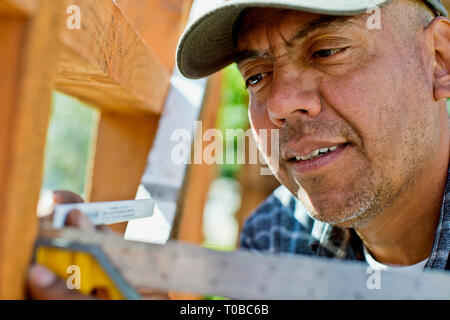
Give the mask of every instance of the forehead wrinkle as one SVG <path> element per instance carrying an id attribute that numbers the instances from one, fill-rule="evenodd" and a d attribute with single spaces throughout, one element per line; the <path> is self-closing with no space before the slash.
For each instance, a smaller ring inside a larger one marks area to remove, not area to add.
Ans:
<path id="1" fill-rule="evenodd" d="M 355 16 L 324 16 L 314 20 L 310 22 L 304 27 L 299 30 L 292 39 L 292 40 L 288 42 L 292 45 L 293 42 L 303 39 L 310 35 L 311 33 L 315 33 L 327 29 L 334 28 L 339 29 L 345 26 L 355 26 L 356 24 L 349 21 L 351 19 Z"/>
<path id="2" fill-rule="evenodd" d="M 270 59 L 272 58 L 271 54 L 267 51 L 248 50 L 244 50 L 239 52 L 235 55 L 234 62 L 238 64 L 238 65 L 247 61 L 249 61 L 259 59 Z"/>
<path id="3" fill-rule="evenodd" d="M 306 24 L 306 26 L 302 26 L 299 31 L 296 32 L 292 39 L 288 39 L 282 34 L 281 29 L 277 31 L 282 39 L 286 44 L 288 48 L 293 46 L 295 42 L 300 41 L 314 33 L 320 32 L 330 28 L 341 28 L 345 26 L 355 26 L 358 24 L 348 21 L 356 16 L 321 16 Z M 235 61 L 238 65 L 246 60 L 255 60 L 261 58 L 266 58 L 270 59 L 273 56 L 269 53 L 274 51 L 274 48 L 270 42 L 268 50 L 245 50 L 238 52 L 235 56 L 234 63 Z M 242 30 L 238 33 L 247 32 L 257 25 L 253 25 Z M 266 36 L 268 39 L 271 28 L 266 28 Z M 284 10 L 275 14 L 270 17 L 271 19 L 275 16 L 280 14 L 285 11 L 290 11 L 288 10 Z M 264 23 L 260 21 L 256 24 L 258 25 Z"/>

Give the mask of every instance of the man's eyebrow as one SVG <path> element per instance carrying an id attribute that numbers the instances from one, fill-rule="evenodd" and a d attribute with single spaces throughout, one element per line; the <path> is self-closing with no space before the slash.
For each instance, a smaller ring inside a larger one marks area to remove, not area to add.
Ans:
<path id="1" fill-rule="evenodd" d="M 354 16 L 325 16 L 312 21 L 309 23 L 296 34 L 291 42 L 303 39 L 313 32 L 324 29 L 332 27 L 340 27 L 348 25 L 354 25 L 348 21 Z"/>
<path id="2" fill-rule="evenodd" d="M 248 50 L 244 50 L 239 52 L 235 55 L 234 61 L 239 65 L 242 61 L 250 59 L 251 60 L 261 58 L 270 58 L 270 54 L 266 51 Z"/>
<path id="3" fill-rule="evenodd" d="M 291 45 L 295 41 L 301 40 L 306 37 L 313 32 L 327 28 L 334 27 L 338 27 L 352 24 L 347 21 L 354 17 L 352 16 L 324 16 L 326 17 L 321 17 L 310 22 L 298 32 L 288 44 Z M 245 60 L 252 60 L 260 58 L 269 58 L 270 54 L 265 51 L 248 50 L 244 50 L 237 53 L 234 58 L 234 62 L 238 64 Z"/>

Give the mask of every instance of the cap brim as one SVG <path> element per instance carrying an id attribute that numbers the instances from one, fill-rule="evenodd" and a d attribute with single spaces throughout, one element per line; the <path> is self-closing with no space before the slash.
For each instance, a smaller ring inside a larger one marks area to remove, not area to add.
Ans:
<path id="1" fill-rule="evenodd" d="M 392 0 L 336 0 L 332 1 L 328 0 L 231 0 L 205 13 L 190 24 L 182 36 L 177 49 L 177 63 L 180 71 L 185 77 L 196 79 L 211 75 L 230 64 L 234 61 L 236 49 L 233 39 L 233 31 L 236 21 L 244 9 L 255 7 L 270 7 L 296 10 L 319 14 L 350 16 L 366 12 L 369 7 L 380 6 Z"/>

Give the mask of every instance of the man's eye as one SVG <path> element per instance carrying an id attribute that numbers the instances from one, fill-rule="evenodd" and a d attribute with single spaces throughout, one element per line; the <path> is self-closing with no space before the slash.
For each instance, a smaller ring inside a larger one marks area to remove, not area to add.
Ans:
<path id="1" fill-rule="evenodd" d="M 264 79 L 267 74 L 268 73 L 261 73 L 263 74 L 259 74 L 249 77 L 246 81 L 246 86 L 248 89 L 248 87 L 257 85 L 260 81 Z"/>
<path id="2" fill-rule="evenodd" d="M 344 50 L 346 48 L 343 48 L 339 49 L 327 49 L 319 50 L 313 53 L 312 57 L 315 58 L 326 58 L 338 53 Z"/>

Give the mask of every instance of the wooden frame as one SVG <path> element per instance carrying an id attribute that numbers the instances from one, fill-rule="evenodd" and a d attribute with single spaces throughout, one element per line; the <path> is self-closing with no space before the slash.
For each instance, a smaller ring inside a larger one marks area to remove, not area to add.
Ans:
<path id="1" fill-rule="evenodd" d="M 50 109 L 50 98 L 52 88 L 73 96 L 99 109 L 100 115 L 88 184 L 88 201 L 133 199 L 143 173 L 168 88 L 171 71 L 174 61 L 176 43 L 187 20 L 191 0 L 171 0 L 169 8 L 158 0 L 0 0 L 0 96 L 2 103 L 1 111 L 0 148 L 0 299 L 15 299 L 24 297 L 25 280 L 37 231 L 36 207 L 41 186 L 44 153 Z M 81 29 L 68 29 L 65 25 L 67 17 L 66 9 L 70 5 L 78 5 L 82 18 Z"/>

